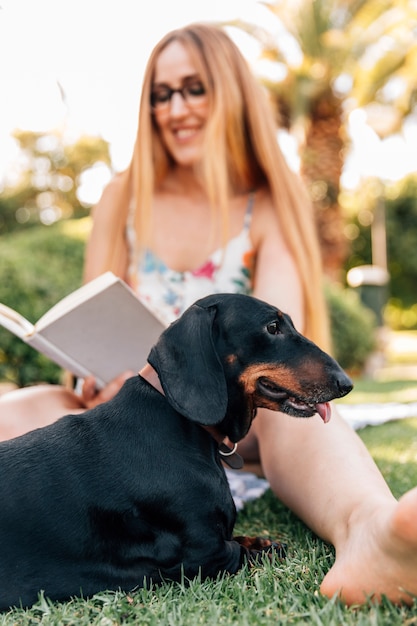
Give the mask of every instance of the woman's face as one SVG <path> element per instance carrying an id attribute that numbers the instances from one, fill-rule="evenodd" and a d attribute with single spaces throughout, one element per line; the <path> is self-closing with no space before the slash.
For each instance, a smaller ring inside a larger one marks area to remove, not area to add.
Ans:
<path id="1" fill-rule="evenodd" d="M 179 41 L 173 41 L 161 52 L 156 62 L 154 80 L 151 89 L 151 103 L 152 111 L 164 145 L 176 163 L 185 167 L 194 165 L 202 159 L 204 131 L 208 115 L 208 99 L 199 74 L 186 48 Z"/>

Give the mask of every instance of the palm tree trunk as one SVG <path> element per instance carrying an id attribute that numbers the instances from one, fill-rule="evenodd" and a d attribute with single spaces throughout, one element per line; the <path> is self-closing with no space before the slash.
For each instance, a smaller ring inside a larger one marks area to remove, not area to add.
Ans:
<path id="1" fill-rule="evenodd" d="M 342 113 L 341 102 L 332 93 L 328 92 L 325 97 L 321 98 L 310 113 L 308 125 L 305 134 L 305 146 L 301 151 L 301 174 L 307 184 L 314 205 L 325 273 L 332 278 L 337 280 L 341 278 L 344 263 L 348 253 L 348 243 L 344 233 L 344 222 L 342 209 L 338 201 L 346 140 L 342 135 Z"/>

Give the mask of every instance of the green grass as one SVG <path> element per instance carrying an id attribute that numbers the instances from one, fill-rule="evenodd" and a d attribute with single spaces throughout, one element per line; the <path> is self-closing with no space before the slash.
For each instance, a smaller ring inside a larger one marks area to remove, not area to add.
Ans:
<path id="1" fill-rule="evenodd" d="M 385 354 L 385 361 L 377 371 L 374 379 L 366 378 L 353 379 L 354 387 L 352 392 L 337 402 L 351 404 L 395 402 L 417 402 L 417 331 L 389 331 Z"/>
<path id="2" fill-rule="evenodd" d="M 324 601 L 318 594 L 311 594 L 311 586 L 316 582 L 305 559 L 294 558 L 294 563 L 290 571 L 279 564 L 267 563 L 248 574 L 244 569 L 233 578 L 225 576 L 213 582 L 193 580 L 190 584 L 164 585 L 158 589 L 142 590 L 131 596 L 118 593 L 99 594 L 89 601 L 75 600 L 66 604 L 51 604 L 42 599 L 30 613 L 16 612 L 8 617 L 4 617 L 0 624 L 22 625 L 27 624 L 61 625 L 65 624 L 111 626 L 119 624 L 187 626 L 210 625 L 214 626 L 231 625 L 251 626 L 279 624 L 348 626 L 377 625 L 397 626 L 416 623 L 414 609 L 394 608 L 387 602 L 379 606 L 370 605 L 362 609 L 345 609 L 336 601 Z M 326 559 L 315 546 L 311 545 L 318 564 Z"/>
<path id="3" fill-rule="evenodd" d="M 398 497 L 413 487 L 417 485 L 417 418 L 389 422 L 383 426 L 367 428 L 360 432 L 361 437 L 372 455 L 395 495 Z"/>
<path id="4" fill-rule="evenodd" d="M 417 380 L 397 380 L 381 381 L 364 379 L 354 380 L 354 387 L 353 391 L 343 398 L 336 401 L 337 403 L 350 404 L 380 403 L 395 402 L 417 402 Z"/>
<path id="5" fill-rule="evenodd" d="M 246 506 L 237 519 L 236 534 L 263 534 L 284 540 L 289 545 L 289 555 L 285 562 L 268 562 L 250 571 L 244 569 L 234 576 L 221 576 L 216 581 L 194 580 L 186 584 L 166 584 L 127 595 L 123 593 L 100 593 L 90 600 L 74 599 L 66 603 L 53 603 L 41 597 L 38 603 L 29 610 L 16 609 L 0 616 L 0 626 L 33 626 L 38 623 L 46 626 L 71 624 L 78 625 L 116 626 L 124 624 L 182 626 L 197 626 L 201 624 L 212 626 L 230 625 L 249 626 L 287 624 L 327 626 L 400 625 L 417 626 L 417 603 L 413 608 L 395 607 L 386 601 L 380 605 L 369 603 L 359 608 L 346 608 L 337 601 L 324 599 L 319 592 L 320 582 L 334 561 L 334 550 L 319 539 L 268 491 L 264 496 Z M 386 477 L 395 495 L 399 496 L 412 486 L 417 484 L 417 418 L 365 429 L 360 434 Z"/>

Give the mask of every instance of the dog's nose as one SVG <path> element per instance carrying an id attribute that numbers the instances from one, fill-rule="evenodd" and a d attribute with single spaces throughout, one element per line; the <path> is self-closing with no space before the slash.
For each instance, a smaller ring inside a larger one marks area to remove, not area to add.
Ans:
<path id="1" fill-rule="evenodd" d="M 350 378 L 346 374 L 345 372 L 341 371 L 336 378 L 336 385 L 339 391 L 339 397 L 342 397 L 348 394 L 353 388 L 353 384 Z"/>

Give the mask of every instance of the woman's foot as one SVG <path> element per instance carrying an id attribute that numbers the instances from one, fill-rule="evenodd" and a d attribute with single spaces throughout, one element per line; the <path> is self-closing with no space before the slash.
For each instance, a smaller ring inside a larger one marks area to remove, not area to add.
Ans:
<path id="1" fill-rule="evenodd" d="M 336 550 L 336 559 L 335 563 L 322 582 L 321 591 L 327 598 L 338 594 L 341 600 L 349 605 L 363 603 L 369 598 L 380 600 L 383 595 L 395 603 L 412 604 L 417 594 L 417 487 L 403 496 L 399 501 L 379 507 L 374 514 L 370 514 L 365 520 L 353 525 L 349 538 L 340 551 Z"/>

